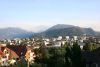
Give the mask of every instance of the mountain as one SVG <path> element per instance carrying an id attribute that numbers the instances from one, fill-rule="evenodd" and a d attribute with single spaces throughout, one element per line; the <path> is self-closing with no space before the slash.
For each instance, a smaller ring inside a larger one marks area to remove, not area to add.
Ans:
<path id="1" fill-rule="evenodd" d="M 47 30 L 43 32 L 39 33 L 39 35 L 41 35 L 51 37 L 64 36 L 71 36 L 76 35 L 77 36 L 85 34 L 90 35 L 94 35 L 92 36 L 96 35 L 96 32 L 91 28 L 84 28 L 76 26 L 70 25 L 60 24 L 56 24 L 58 25 L 53 26 Z"/>
<path id="2" fill-rule="evenodd" d="M 20 38 L 24 38 L 33 36 L 33 34 L 35 33 L 31 32 L 18 28 L 12 28 L 8 27 L 10 28 L 4 28 L 0 29 L 0 39 L 7 39 Z"/>
<path id="3" fill-rule="evenodd" d="M 19 38 L 23 38 L 32 37 L 34 35 L 39 36 L 43 35 L 42 36 L 52 37 L 65 36 L 71 36 L 76 35 L 76 36 L 85 34 L 95 36 L 95 35 L 99 35 L 100 37 L 100 32 L 97 32 L 95 31 L 91 28 L 84 28 L 76 26 L 70 25 L 60 24 L 56 24 L 58 25 L 55 25 L 51 27 L 45 31 L 41 32 L 42 33 L 37 33 L 31 32 L 18 28 L 4 28 L 0 29 L 0 39 L 8 39 Z"/>
<path id="4" fill-rule="evenodd" d="M 58 24 L 56 25 L 55 25 L 48 29 L 49 30 L 53 30 L 58 29 L 69 28 L 74 26 L 72 25 L 68 25 L 62 24 Z"/>

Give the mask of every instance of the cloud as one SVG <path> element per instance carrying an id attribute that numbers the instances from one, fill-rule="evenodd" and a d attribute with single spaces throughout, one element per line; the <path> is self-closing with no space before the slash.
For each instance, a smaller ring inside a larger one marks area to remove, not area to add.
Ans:
<path id="1" fill-rule="evenodd" d="M 21 28 L 26 30 L 31 31 L 37 32 L 46 30 L 47 29 L 56 23 L 52 22 L 53 21 L 25 21 L 19 20 L 21 21 L 0 21 L 3 23 L 0 23 L 0 28 L 12 27 L 16 27 Z"/>
<path id="2" fill-rule="evenodd" d="M 88 27 L 92 28 L 97 31 L 100 31 L 100 20 L 67 20 L 65 21 L 68 25 L 69 24 L 77 26 L 84 27 L 88 28 Z M 70 23 L 67 23 L 68 22 Z"/>
<path id="3" fill-rule="evenodd" d="M 61 24 L 68 24 L 82 27 L 90 27 L 97 31 L 100 31 L 100 21 L 98 20 L 73 20 L 75 19 L 71 20 L 68 20 L 68 19 L 64 21 L 65 20 L 61 20 L 57 19 L 55 20 L 51 20 L 53 21 L 47 20 L 38 21 L 40 20 L 29 21 L 25 21 L 21 20 L 17 21 L 14 20 L 10 21 L 0 21 L 1 23 L 0 24 L 0 28 L 11 27 L 17 27 L 30 31 L 38 32 L 43 31 L 49 28 L 50 27 L 54 26 L 52 25 Z"/>

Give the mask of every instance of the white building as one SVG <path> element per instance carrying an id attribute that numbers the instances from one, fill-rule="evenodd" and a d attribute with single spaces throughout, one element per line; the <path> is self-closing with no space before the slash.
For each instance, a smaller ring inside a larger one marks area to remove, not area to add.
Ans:
<path id="1" fill-rule="evenodd" d="M 85 43 L 82 42 L 78 42 L 78 46 L 79 45 L 82 50 L 83 48 L 85 44 Z"/>
<path id="2" fill-rule="evenodd" d="M 55 41 L 53 46 L 56 47 L 61 47 L 62 43 L 61 41 L 57 41 L 56 43 Z"/>
<path id="3" fill-rule="evenodd" d="M 62 40 L 62 36 L 60 36 L 56 39 L 58 40 Z"/>
<path id="4" fill-rule="evenodd" d="M 51 40 L 55 41 L 58 39 L 54 38 Z"/>
<path id="5" fill-rule="evenodd" d="M 30 52 L 30 56 L 29 61 L 30 62 L 34 61 L 35 56 L 34 52 Z"/>
<path id="6" fill-rule="evenodd" d="M 70 37 L 68 36 L 66 36 L 66 38 L 68 41 Z"/>
<path id="7" fill-rule="evenodd" d="M 77 36 L 73 36 L 73 37 L 75 41 L 79 39 L 78 38 Z"/>
<path id="8" fill-rule="evenodd" d="M 49 41 L 44 41 L 45 46 L 47 46 L 49 43 Z"/>

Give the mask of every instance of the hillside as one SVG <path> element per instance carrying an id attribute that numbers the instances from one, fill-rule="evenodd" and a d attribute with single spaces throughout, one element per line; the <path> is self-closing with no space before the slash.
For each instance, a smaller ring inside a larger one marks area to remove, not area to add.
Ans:
<path id="1" fill-rule="evenodd" d="M 40 33 L 35 33 L 31 32 L 18 28 L 4 28 L 0 29 L 0 39 L 7 39 L 20 38 L 27 38 L 28 36 L 28 38 L 33 36 L 35 34 L 37 36 L 42 36 L 40 35 L 50 37 L 67 36 L 71 36 L 76 35 L 77 36 L 85 34 L 94 36 L 97 35 L 95 36 L 100 36 L 100 32 L 96 32 L 91 28 L 84 28 L 76 26 L 70 25 L 60 24 L 56 24 L 58 25 L 55 25 L 51 27 L 45 31 L 44 31 Z"/>
<path id="2" fill-rule="evenodd" d="M 54 26 L 43 32 L 39 33 L 39 35 L 41 35 L 51 37 L 64 36 L 71 36 L 75 35 L 78 36 L 83 34 L 92 35 L 94 36 L 96 33 L 93 29 L 89 28 L 84 28 L 76 26 L 68 25 L 62 24 L 58 24 Z"/>
<path id="3" fill-rule="evenodd" d="M 33 32 L 29 32 L 25 30 L 18 28 L 4 28 L 0 29 L 0 39 L 7 39 L 20 38 L 24 38 L 33 36 L 34 33 Z"/>

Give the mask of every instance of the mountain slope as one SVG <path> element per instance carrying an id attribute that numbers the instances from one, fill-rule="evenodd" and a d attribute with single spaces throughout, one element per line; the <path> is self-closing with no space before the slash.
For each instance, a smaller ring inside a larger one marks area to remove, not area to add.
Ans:
<path id="1" fill-rule="evenodd" d="M 29 32 L 19 28 L 2 28 L 4 29 L 0 29 L 0 39 L 9 39 L 18 38 L 22 38 L 31 37 L 33 34 L 33 32 Z"/>
<path id="2" fill-rule="evenodd" d="M 96 35 L 96 32 L 91 28 L 83 28 L 83 32 L 88 35 Z"/>
<path id="3" fill-rule="evenodd" d="M 50 37 L 64 36 L 71 36 L 75 35 L 78 36 L 84 34 L 91 35 L 95 35 L 95 31 L 93 29 L 89 28 L 82 28 L 77 26 L 67 25 L 61 24 L 57 24 L 59 25 L 56 25 L 41 33 L 39 34 L 42 35 Z"/>
<path id="4" fill-rule="evenodd" d="M 61 29 L 73 27 L 73 25 L 68 25 L 62 24 L 58 24 L 56 25 L 55 25 L 48 29 L 49 30 Z"/>

